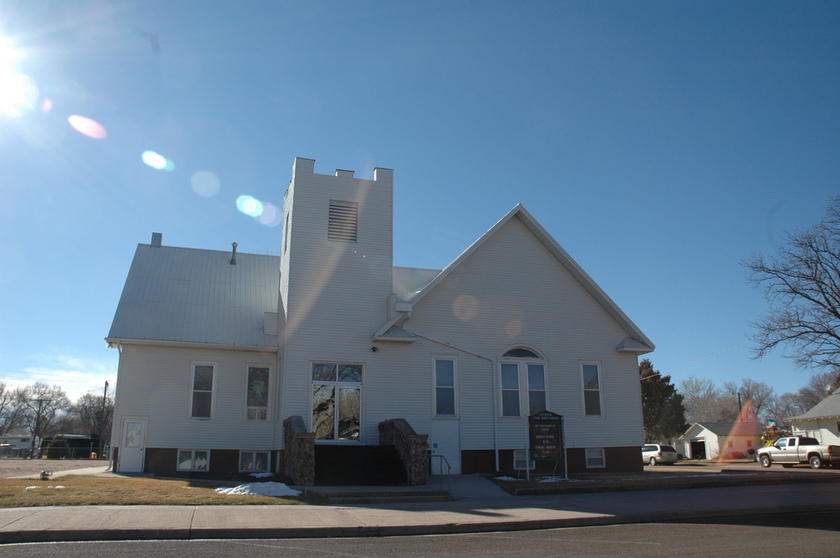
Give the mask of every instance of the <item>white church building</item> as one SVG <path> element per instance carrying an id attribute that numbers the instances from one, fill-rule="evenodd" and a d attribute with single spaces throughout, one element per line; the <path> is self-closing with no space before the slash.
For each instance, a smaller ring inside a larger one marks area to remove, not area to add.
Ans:
<path id="1" fill-rule="evenodd" d="M 382 424 L 393 419 L 428 452 L 420 458 L 436 473 L 513 472 L 528 465 L 528 416 L 546 410 L 563 416 L 566 464 L 569 472 L 641 471 L 642 415 L 637 356 L 654 350 L 652 343 L 521 204 L 513 208 L 442 271 L 393 266 L 393 170 L 376 168 L 372 180 L 355 178 L 353 171 L 337 170 L 334 175 L 316 174 L 314 160 L 297 158 L 284 202 L 284 222 L 279 256 L 165 246 L 159 233 L 137 248 L 107 341 L 120 352 L 112 444 L 116 471 L 193 476 L 232 476 L 264 471 L 283 475 L 292 456 L 291 434 L 314 447 L 314 458 L 305 452 L 294 459 L 315 460 L 314 481 L 318 484 L 325 460 L 347 470 L 369 466 L 350 457 L 354 450 L 383 446 Z M 557 464 L 536 462 L 537 471 Z"/>

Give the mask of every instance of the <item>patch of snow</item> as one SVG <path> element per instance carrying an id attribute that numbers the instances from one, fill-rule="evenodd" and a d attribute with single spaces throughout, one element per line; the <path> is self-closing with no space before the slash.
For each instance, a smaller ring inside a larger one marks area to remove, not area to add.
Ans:
<path id="1" fill-rule="evenodd" d="M 39 486 L 28 486 L 24 488 L 27 490 L 33 489 L 37 489 L 41 487 Z"/>
<path id="2" fill-rule="evenodd" d="M 236 487 L 224 488 L 217 488 L 216 491 L 223 494 L 259 495 L 276 497 L 289 496 L 298 496 L 301 492 L 298 490 L 292 489 L 283 483 L 273 482 L 257 482 L 242 484 Z"/>
<path id="3" fill-rule="evenodd" d="M 499 476 L 494 478 L 496 479 L 494 480 L 505 481 L 512 481 L 517 480 L 512 477 L 506 476 Z"/>
<path id="4" fill-rule="evenodd" d="M 248 476 L 250 476 L 254 478 L 264 478 L 273 476 L 273 473 L 269 472 L 263 472 L 261 473 L 252 473 Z"/>

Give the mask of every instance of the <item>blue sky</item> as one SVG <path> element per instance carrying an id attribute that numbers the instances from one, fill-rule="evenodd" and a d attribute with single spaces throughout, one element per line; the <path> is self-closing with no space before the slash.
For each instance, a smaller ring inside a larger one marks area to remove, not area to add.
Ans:
<path id="1" fill-rule="evenodd" d="M 244 252 L 279 254 L 281 230 L 271 212 L 281 205 L 295 156 L 316 159 L 316 172 L 331 174 L 339 167 L 369 178 L 376 166 L 395 169 L 395 265 L 442 268 L 520 201 L 658 346 L 648 357 L 676 383 L 690 375 L 722 382 L 750 378 L 771 384 L 778 393 L 798 390 L 809 378 L 780 353 L 753 361 L 748 344 L 749 323 L 767 310 L 760 292 L 747 285 L 741 261 L 756 252 L 774 253 L 785 233 L 817 223 L 840 182 L 840 4 L 833 2 L 637 2 L 623 1 L 473 2 L 89 1 L 59 2 L 6 0 L 0 6 L 0 49 L 18 52 L 6 68 L 29 77 L 31 105 L 0 117 L 0 381 L 19 386 L 40 380 L 61 385 L 74 397 L 116 380 L 117 354 L 104 343 L 136 245 L 160 231 L 166 245 L 228 250 L 234 240 Z M 265 213 L 257 219 L 236 208 L 241 195 L 263 201 Z M 143 163 L 146 150 L 158 153 L 171 163 L 164 171 Z"/>

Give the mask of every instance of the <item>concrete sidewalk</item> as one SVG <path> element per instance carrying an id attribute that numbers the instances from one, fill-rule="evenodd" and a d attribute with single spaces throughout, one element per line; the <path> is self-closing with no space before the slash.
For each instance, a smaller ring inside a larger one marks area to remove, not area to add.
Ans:
<path id="1" fill-rule="evenodd" d="M 337 506 L 292 505 L 288 506 L 77 506 L 26 508 L 0 508 L 0 543 L 51 541 L 165 539 L 232 539 L 419 535 L 536 529 L 644 522 L 687 521 L 710 517 L 726 517 L 806 511 L 837 511 L 840 507 L 840 483 L 831 483 L 630 492 L 513 497 L 478 475 L 451 477 L 451 490 L 458 500 L 444 503 Z"/>

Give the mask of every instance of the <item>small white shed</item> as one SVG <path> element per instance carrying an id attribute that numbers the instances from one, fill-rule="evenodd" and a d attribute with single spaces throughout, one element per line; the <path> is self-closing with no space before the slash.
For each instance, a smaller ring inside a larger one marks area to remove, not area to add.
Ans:
<path id="1" fill-rule="evenodd" d="M 688 459 L 737 459 L 754 452 L 761 446 L 761 438 L 762 428 L 758 422 L 695 422 L 677 441 L 675 445 L 678 452 Z"/>

